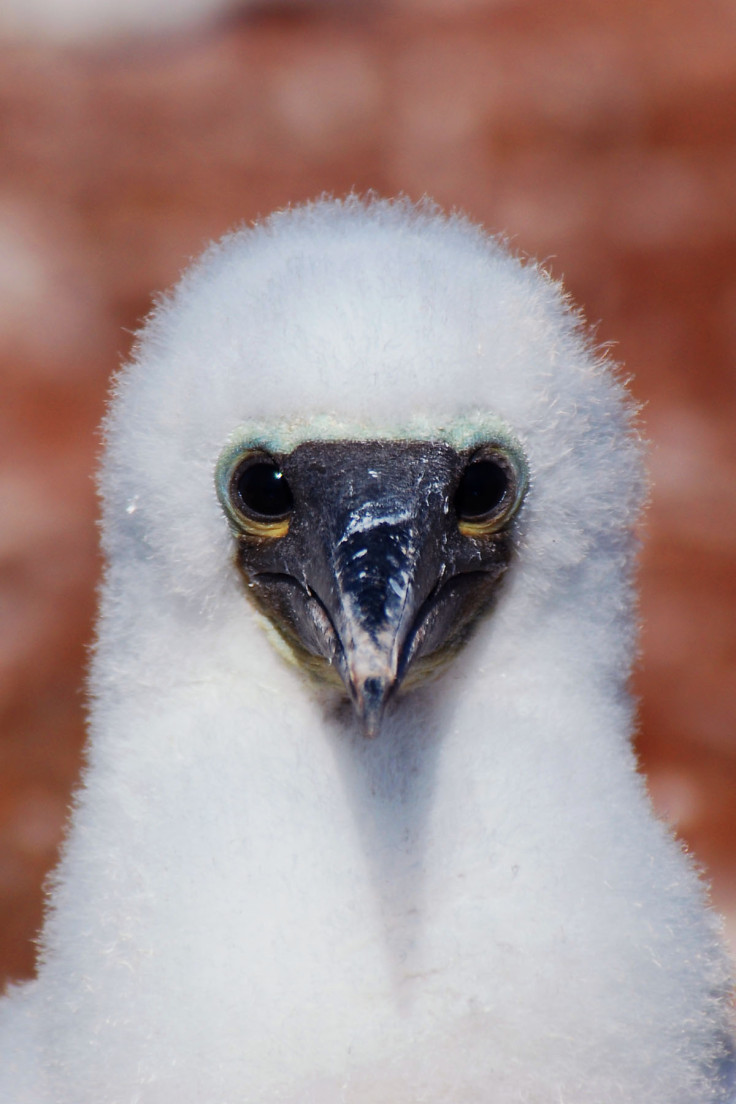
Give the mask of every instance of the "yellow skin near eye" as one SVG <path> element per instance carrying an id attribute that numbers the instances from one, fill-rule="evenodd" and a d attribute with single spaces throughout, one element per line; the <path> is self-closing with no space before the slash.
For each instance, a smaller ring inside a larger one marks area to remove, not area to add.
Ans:
<path id="1" fill-rule="evenodd" d="M 475 521 L 460 519 L 458 522 L 458 529 L 463 536 L 474 538 L 478 538 L 491 535 L 502 527 L 508 516 L 509 511 L 505 510 L 504 512 L 489 519 Z"/>
<path id="2" fill-rule="evenodd" d="M 281 538 L 287 535 L 289 529 L 290 517 L 286 517 L 272 522 L 261 522 L 242 514 L 238 510 L 237 517 L 239 528 L 244 532 L 252 536 L 274 539 Z"/>

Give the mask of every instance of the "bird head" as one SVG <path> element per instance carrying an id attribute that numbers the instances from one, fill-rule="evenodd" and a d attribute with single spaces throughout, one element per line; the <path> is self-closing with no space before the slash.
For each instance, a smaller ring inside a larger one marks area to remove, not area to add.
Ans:
<path id="1" fill-rule="evenodd" d="M 279 650 L 351 699 L 367 734 L 377 734 L 384 709 L 394 696 L 453 662 L 454 671 L 472 678 L 505 660 L 514 641 L 527 656 L 542 625 L 558 626 L 585 664 L 598 625 L 629 624 L 631 549 L 627 526 L 637 515 L 643 488 L 639 445 L 632 429 L 631 404 L 605 357 L 595 350 L 557 282 L 461 217 L 444 215 L 430 204 L 351 198 L 285 210 L 212 246 L 145 323 L 131 362 L 119 376 L 106 430 L 108 449 L 103 473 L 104 541 L 112 570 L 133 572 L 144 602 L 222 627 L 249 648 L 264 622 Z M 606 648 L 612 664 L 627 672 L 632 650 L 623 626 Z M 483 642 L 491 631 L 504 646 L 485 654 Z"/>

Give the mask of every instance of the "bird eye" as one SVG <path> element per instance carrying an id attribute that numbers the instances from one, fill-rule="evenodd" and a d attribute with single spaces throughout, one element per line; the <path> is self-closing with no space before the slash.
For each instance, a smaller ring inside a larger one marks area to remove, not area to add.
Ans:
<path id="1" fill-rule="evenodd" d="M 510 457 L 495 448 L 492 452 L 474 457 L 462 473 L 454 497 L 454 505 L 460 531 L 465 535 L 475 537 L 487 535 L 497 531 L 510 517 L 520 502 L 524 488 L 520 474 Z"/>
<path id="2" fill-rule="evenodd" d="M 291 489 L 280 468 L 272 459 L 252 457 L 236 468 L 231 481 L 232 493 L 237 506 L 246 514 L 254 515 L 257 519 L 280 520 L 293 509 L 293 499 Z"/>
<path id="3" fill-rule="evenodd" d="M 216 480 L 218 495 L 226 512 L 237 529 L 251 535 L 275 538 L 285 536 L 289 528 L 290 517 L 294 504 L 292 492 L 288 482 L 276 459 L 264 451 L 255 450 L 239 454 L 232 460 L 225 454 L 218 465 Z"/>
<path id="4" fill-rule="evenodd" d="M 475 520 L 485 516 L 499 507 L 508 493 L 509 479 L 507 472 L 498 464 L 489 460 L 481 460 L 468 465 L 462 476 L 455 497 L 455 508 L 459 517 L 465 520 Z"/>

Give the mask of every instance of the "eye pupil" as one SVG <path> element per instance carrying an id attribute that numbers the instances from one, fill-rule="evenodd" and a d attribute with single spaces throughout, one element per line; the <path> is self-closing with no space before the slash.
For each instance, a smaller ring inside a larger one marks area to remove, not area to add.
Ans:
<path id="1" fill-rule="evenodd" d="M 508 473 L 501 465 L 491 460 L 485 459 L 470 463 L 463 473 L 455 495 L 454 504 L 458 518 L 469 520 L 481 518 L 491 513 L 501 505 L 508 493 L 510 482 Z"/>
<path id="2" fill-rule="evenodd" d="M 269 460 L 259 460 L 248 463 L 236 473 L 232 484 L 237 503 L 247 513 L 254 514 L 268 519 L 281 518 L 293 509 L 293 496 L 288 483 L 282 472 L 274 462 Z"/>

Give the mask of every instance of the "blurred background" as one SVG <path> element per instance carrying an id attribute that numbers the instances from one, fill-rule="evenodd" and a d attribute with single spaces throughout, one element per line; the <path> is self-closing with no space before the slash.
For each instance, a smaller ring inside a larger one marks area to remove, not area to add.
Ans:
<path id="1" fill-rule="evenodd" d="M 706 868 L 733 942 L 736 936 L 736 5 L 732 0 L 311 0 L 251 5 L 209 0 L 0 0 L 0 976 L 20 979 L 32 973 L 44 878 L 56 857 L 83 748 L 84 674 L 99 575 L 93 478 L 108 379 L 127 351 L 154 292 L 168 286 L 207 242 L 235 224 L 327 191 L 426 194 L 509 236 L 514 249 L 539 257 L 561 278 L 629 375 L 650 436 L 653 490 L 641 570 L 643 647 L 635 686 L 641 701 L 638 747 L 655 804 Z"/>

